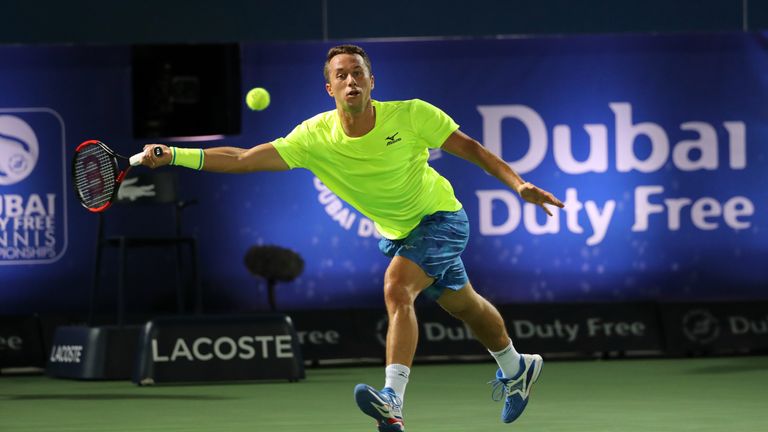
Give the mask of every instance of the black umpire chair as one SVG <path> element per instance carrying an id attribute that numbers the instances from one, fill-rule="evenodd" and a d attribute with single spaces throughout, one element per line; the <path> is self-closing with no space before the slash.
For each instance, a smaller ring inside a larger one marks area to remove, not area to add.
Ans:
<path id="1" fill-rule="evenodd" d="M 186 313 L 187 292 L 194 290 L 194 305 L 195 313 L 202 313 L 202 292 L 199 274 L 198 242 L 195 237 L 182 235 L 182 214 L 185 209 L 196 203 L 196 200 L 180 200 L 177 196 L 178 182 L 176 173 L 165 171 L 145 173 L 127 177 L 121 185 L 114 205 L 118 207 L 125 206 L 141 206 L 149 207 L 140 211 L 155 215 L 152 219 L 146 219 L 145 224 L 156 222 L 166 223 L 159 213 L 171 211 L 173 229 L 166 230 L 169 234 L 140 235 L 113 233 L 118 228 L 105 229 L 105 220 L 114 217 L 110 213 L 117 209 L 98 214 L 98 231 L 96 245 L 95 267 L 89 302 L 89 324 L 94 325 L 103 261 L 104 250 L 114 247 L 117 251 L 117 324 L 121 326 L 125 323 L 125 300 L 127 256 L 130 251 L 152 248 L 164 248 L 175 249 L 176 308 L 179 314 Z M 185 248 L 188 253 L 192 290 L 185 288 L 183 266 Z"/>

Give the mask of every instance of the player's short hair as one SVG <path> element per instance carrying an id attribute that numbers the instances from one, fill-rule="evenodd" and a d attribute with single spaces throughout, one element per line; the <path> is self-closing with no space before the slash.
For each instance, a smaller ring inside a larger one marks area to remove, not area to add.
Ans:
<path id="1" fill-rule="evenodd" d="M 324 76 L 327 83 L 330 83 L 329 70 L 329 64 L 332 58 L 340 54 L 357 54 L 361 56 L 367 69 L 368 69 L 369 74 L 372 74 L 371 62 L 367 54 L 364 49 L 356 45 L 346 44 L 333 47 L 329 50 L 326 59 L 324 66 Z"/>

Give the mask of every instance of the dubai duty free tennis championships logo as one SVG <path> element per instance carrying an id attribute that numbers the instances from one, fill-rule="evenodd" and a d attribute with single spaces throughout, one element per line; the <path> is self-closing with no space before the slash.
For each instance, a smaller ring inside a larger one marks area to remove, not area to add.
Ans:
<path id="1" fill-rule="evenodd" d="M 689 341 L 704 345 L 708 344 L 717 339 L 720 333 L 720 327 L 718 319 L 709 311 L 705 309 L 695 309 L 687 311 L 682 320 L 682 326 L 683 332 Z"/>
<path id="2" fill-rule="evenodd" d="M 0 109 L 0 265 L 38 264 L 55 262 L 64 254 L 67 244 L 65 189 L 66 185 L 64 163 L 65 154 L 64 141 L 64 123 L 59 114 L 49 108 L 16 108 L 12 109 Z"/>
<path id="3" fill-rule="evenodd" d="M 0 187 L 20 182 L 26 178 L 34 170 L 39 154 L 39 147 L 37 137 L 33 129 L 21 118 L 9 115 L 0 115 Z"/>

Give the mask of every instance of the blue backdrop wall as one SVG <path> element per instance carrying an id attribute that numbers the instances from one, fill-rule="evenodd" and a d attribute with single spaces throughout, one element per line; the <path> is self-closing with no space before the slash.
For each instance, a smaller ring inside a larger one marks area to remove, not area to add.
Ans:
<path id="1" fill-rule="evenodd" d="M 548 219 L 473 165 L 438 151 L 432 154 L 432 165 L 452 182 L 471 219 L 472 236 L 464 259 L 476 288 L 496 302 L 752 299 L 766 297 L 768 239 L 766 235 L 766 107 L 768 67 L 764 33 L 725 33 L 704 35 L 548 37 L 486 40 L 361 42 L 372 57 L 376 84 L 373 97 L 382 100 L 421 98 L 443 108 L 470 135 L 476 137 L 530 180 L 556 193 L 568 206 Z M 129 48 L 120 46 L 80 47 L 0 47 L 0 314 L 83 310 L 92 267 L 96 220 L 72 197 L 68 168 L 76 143 L 98 137 L 127 155 L 144 145 L 131 137 Z M 205 297 L 213 309 L 247 310 L 265 307 L 264 291 L 243 265 L 244 252 L 254 244 L 278 244 L 298 251 L 307 263 L 301 278 L 279 288 L 278 303 L 287 309 L 380 306 L 382 277 L 387 261 L 378 251 L 371 222 L 334 196 L 307 171 L 226 175 L 179 170 L 182 191 L 199 199 L 200 205 L 188 212 L 187 230 L 200 237 Z M 255 114 L 244 107 L 242 135 L 199 144 L 247 147 L 285 135 L 301 120 L 334 107 L 324 90 L 321 66 L 329 43 L 251 43 L 243 45 L 243 89 L 262 85 L 270 90 L 274 101 L 268 110 Z M 171 294 L 168 257 L 145 255 L 130 262 L 143 271 L 131 276 L 133 302 L 137 308 L 153 308 Z"/>

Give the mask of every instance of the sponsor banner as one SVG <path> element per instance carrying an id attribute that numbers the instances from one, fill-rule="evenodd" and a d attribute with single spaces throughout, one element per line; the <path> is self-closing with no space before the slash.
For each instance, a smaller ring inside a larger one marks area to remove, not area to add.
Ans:
<path id="1" fill-rule="evenodd" d="M 61 326 L 56 329 L 47 360 L 46 372 L 49 376 L 61 378 L 86 379 L 129 379 L 133 368 L 133 361 L 138 340 L 140 327 L 136 326 L 101 326 L 97 327 L 79 326 Z"/>
<path id="2" fill-rule="evenodd" d="M 388 319 L 387 312 L 383 309 L 348 309 L 346 310 L 302 311 L 290 312 L 302 345 L 304 360 L 311 361 L 350 359 L 384 359 Z M 483 352 L 468 327 L 442 310 L 430 307 L 417 310 L 420 326 L 419 341 L 416 356 L 473 355 Z"/>
<path id="3" fill-rule="evenodd" d="M 670 354 L 743 352 L 768 350 L 768 302 L 725 302 L 721 303 L 677 303 L 661 304 L 660 309 L 664 325 L 667 350 Z"/>
<path id="4" fill-rule="evenodd" d="M 133 378 L 134 383 L 145 385 L 160 382 L 222 381 L 229 380 L 286 379 L 293 381 L 304 378 L 304 373 L 301 349 L 290 318 L 280 313 L 248 316 L 172 317 L 152 319 L 143 328 Z"/>
<path id="5" fill-rule="evenodd" d="M 662 352 L 663 342 L 656 306 L 652 304 L 623 304 L 567 304 L 502 306 L 499 310 L 505 319 L 508 330 L 518 350 L 548 354 L 567 353 L 578 355 L 613 352 Z M 388 320 L 384 310 L 338 310 L 318 312 L 292 312 L 299 334 L 316 334 L 315 340 L 306 337 L 302 339 L 305 358 L 315 360 L 376 357 L 383 358 Z M 468 326 L 441 309 L 431 307 L 417 308 L 419 327 L 419 343 L 416 354 L 416 359 L 440 356 L 464 356 L 485 355 L 485 350 Z M 339 343 L 329 343 L 320 335 L 330 335 Z"/>
<path id="6" fill-rule="evenodd" d="M 65 167 L 65 127 L 63 118 L 55 110 L 48 108 L 0 108 L 0 265 L 50 264 L 61 258 L 67 247 L 67 201 L 66 196 L 68 180 Z"/>
<path id="7" fill-rule="evenodd" d="M 0 314 L 76 314 L 81 312 L 90 282 L 97 222 L 95 215 L 84 210 L 72 193 L 71 160 L 76 145 L 87 139 L 102 138 L 120 153 L 130 154 L 135 145 L 130 138 L 130 71 L 130 46 L 39 46 L 0 46 L 0 158 Z"/>
<path id="8" fill-rule="evenodd" d="M 376 86 L 371 96 L 380 101 L 420 98 L 439 107 L 475 138 L 530 180 L 556 194 L 567 206 L 549 218 L 474 165 L 438 150 L 431 153 L 431 166 L 450 180 L 469 217 L 471 236 L 463 258 L 474 286 L 496 304 L 538 303 L 736 300 L 763 299 L 768 266 L 762 265 L 768 249 L 768 214 L 760 207 L 768 201 L 768 156 L 765 102 L 768 98 L 768 48 L 764 32 L 684 35 L 615 35 L 477 40 L 360 41 L 370 54 Z M 66 312 L 80 307 L 92 277 L 82 269 L 92 266 L 96 221 L 72 196 L 67 167 L 76 143 L 98 137 L 128 155 L 145 145 L 131 137 L 130 47 L 0 47 L 0 111 L 0 313 Z M 307 171 L 228 176 L 168 167 L 178 171 L 183 198 L 197 198 L 201 205 L 185 215 L 185 230 L 198 237 L 207 285 L 220 287 L 208 300 L 218 310 L 241 311 L 266 309 L 266 297 L 253 296 L 254 279 L 241 262 L 252 245 L 275 244 L 297 251 L 306 263 L 302 276 L 279 287 L 278 304 L 286 310 L 380 307 L 383 276 L 388 260 L 379 253 L 372 223 Z M 319 71 L 330 43 L 247 43 L 242 46 L 243 89 L 262 85 L 272 93 L 272 105 L 256 114 L 243 105 L 243 130 L 239 136 L 176 144 L 189 147 L 250 146 L 284 136 L 308 117 L 335 108 Z M 174 275 L 128 275 L 137 305 L 164 302 Z M 145 220 L 122 219 L 119 225 L 131 231 L 155 228 Z M 72 94 L 88 95 L 88 104 Z M 134 187 L 127 196 L 144 193 Z M 80 292 L 57 289 L 62 284 Z"/>
<path id="9" fill-rule="evenodd" d="M 500 311 L 505 318 L 510 335 L 518 349 L 528 352 L 555 353 L 581 353 L 643 351 L 662 352 L 663 344 L 656 305 L 648 303 L 628 303 L 602 304 L 542 304 L 501 306 Z"/>
<path id="10" fill-rule="evenodd" d="M 429 307 L 417 311 L 420 329 L 419 342 L 416 355 L 420 357 L 462 355 L 484 355 L 488 352 L 476 339 L 470 328 L 463 322 L 454 318 L 442 309 Z M 385 333 L 377 334 L 379 341 L 384 341 Z"/>
<path id="11" fill-rule="evenodd" d="M 383 358 L 385 354 L 383 336 L 386 331 L 387 315 L 385 310 L 363 310 L 349 309 L 347 310 L 301 311 L 292 311 L 288 313 L 294 324 L 301 347 L 304 360 L 308 362 L 315 362 L 321 360 L 348 359 L 353 358 Z"/>
<path id="12" fill-rule="evenodd" d="M 712 298 L 754 298 L 762 295 L 768 268 L 759 264 L 767 251 L 766 213 L 759 210 L 768 197 L 762 181 L 766 175 L 764 101 L 768 96 L 768 58 L 762 33 L 709 35 L 623 36 L 361 43 L 370 54 L 376 83 L 372 96 L 380 101 L 421 98 L 443 109 L 471 136 L 518 171 L 524 178 L 552 191 L 567 204 L 551 218 L 475 166 L 443 152 L 433 152 L 430 165 L 450 180 L 469 217 L 471 234 L 464 260 L 473 285 L 497 304 L 673 300 Z M 233 239 L 231 246 L 244 250 L 252 242 L 283 244 L 299 252 L 307 263 L 304 275 L 284 288 L 283 307 L 376 307 L 380 302 L 381 276 L 388 261 L 381 257 L 370 221 L 309 173 L 293 172 L 225 179 L 216 188 L 229 194 L 232 223 L 215 232 Z M 244 89 L 256 83 L 274 91 L 270 110 L 256 115 L 245 112 L 243 135 L 248 143 L 268 141 L 284 135 L 304 119 L 334 107 L 323 88 L 315 60 L 330 44 L 244 44 Z M 276 210 L 290 208 L 291 218 L 275 217 Z M 236 260 L 225 252 L 218 257 L 223 270 L 226 260 Z M 280 83 L 287 79 L 300 84 L 288 88 Z M 404 69 L 411 80 L 402 80 Z M 302 104 L 280 102 L 302 100 Z"/>
<path id="13" fill-rule="evenodd" d="M 45 363 L 45 357 L 42 338 L 40 321 L 37 316 L 32 316 L 28 317 L 0 317 L 0 368 L 15 367 L 44 367 Z"/>
<path id="14" fill-rule="evenodd" d="M 171 170 L 136 174 L 137 170 L 128 175 L 120 185 L 117 196 L 117 203 L 126 204 L 144 204 L 173 203 L 179 199 L 177 196 L 177 173 Z"/>

